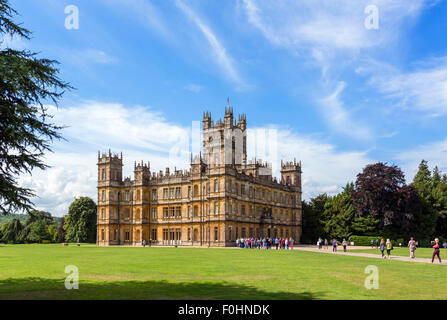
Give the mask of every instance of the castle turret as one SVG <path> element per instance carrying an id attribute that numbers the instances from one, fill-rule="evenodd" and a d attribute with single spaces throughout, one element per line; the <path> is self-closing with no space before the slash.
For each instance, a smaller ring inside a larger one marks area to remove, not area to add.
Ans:
<path id="1" fill-rule="evenodd" d="M 135 184 L 138 185 L 146 185 L 148 184 L 150 179 L 151 179 L 150 165 L 149 161 L 146 165 L 142 160 L 141 163 L 135 163 L 134 166 L 134 174 Z"/>
<path id="2" fill-rule="evenodd" d="M 294 162 L 285 162 L 281 161 L 281 182 L 286 185 L 291 187 L 297 191 L 301 191 L 301 164 L 296 162 L 296 160 L 292 161 Z"/>
<path id="3" fill-rule="evenodd" d="M 122 152 L 120 156 L 116 154 L 112 154 L 110 148 L 108 154 L 98 152 L 98 164 L 97 162 L 98 170 L 98 185 L 105 185 L 118 184 L 122 182 L 122 173 L 123 161 Z"/>

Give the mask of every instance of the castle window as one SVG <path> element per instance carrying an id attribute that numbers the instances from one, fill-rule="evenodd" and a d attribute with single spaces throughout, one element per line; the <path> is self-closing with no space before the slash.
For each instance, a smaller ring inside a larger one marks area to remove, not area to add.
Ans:
<path id="1" fill-rule="evenodd" d="M 176 197 L 177 199 L 181 199 L 182 198 L 181 191 L 181 187 L 177 187 L 175 193 L 176 191 Z"/>
<path id="2" fill-rule="evenodd" d="M 245 238 L 246 236 L 246 228 L 242 228 L 241 230 L 241 234 L 242 238 Z"/>
<path id="3" fill-rule="evenodd" d="M 188 186 L 188 197 L 191 198 L 192 196 L 192 187 L 190 186 Z"/>
<path id="4" fill-rule="evenodd" d="M 155 189 L 153 190 L 152 191 L 152 200 L 157 200 L 157 190 Z"/>
<path id="5" fill-rule="evenodd" d="M 125 191 L 125 199 L 123 200 L 128 201 L 130 200 L 130 192 L 129 191 Z"/>
<path id="6" fill-rule="evenodd" d="M 163 191 L 163 199 L 168 199 L 169 195 L 169 190 L 168 188 L 164 188 Z"/>
<path id="7" fill-rule="evenodd" d="M 199 211 L 198 206 L 194 206 L 194 216 L 197 217 L 199 216 Z"/>
<path id="8" fill-rule="evenodd" d="M 130 241 L 130 232 L 129 231 L 125 231 L 125 241 Z"/>
<path id="9" fill-rule="evenodd" d="M 173 218 L 175 217 L 175 209 L 176 208 L 172 207 L 170 209 L 170 217 Z"/>
<path id="10" fill-rule="evenodd" d="M 290 176 L 286 176 L 286 184 L 289 185 L 291 184 L 291 181 Z"/>
<path id="11" fill-rule="evenodd" d="M 136 194 L 137 198 L 137 201 L 140 201 L 141 199 L 141 194 L 140 190 L 137 190 L 137 196 Z"/>
<path id="12" fill-rule="evenodd" d="M 105 180 L 106 179 L 105 170 L 106 169 L 101 169 L 101 180 Z"/>
<path id="13" fill-rule="evenodd" d="M 164 207 L 163 210 L 163 218 L 167 218 L 169 217 L 169 213 L 168 209 L 169 211 L 168 207 Z"/>
<path id="14" fill-rule="evenodd" d="M 220 180 L 216 179 L 214 181 L 214 192 L 219 192 L 219 181 Z"/>
<path id="15" fill-rule="evenodd" d="M 191 218 L 192 216 L 192 206 L 188 206 L 188 217 Z"/>
<path id="16" fill-rule="evenodd" d="M 241 208 L 241 216 L 245 216 L 245 205 L 242 205 Z"/>
<path id="17" fill-rule="evenodd" d="M 217 241 L 219 240 L 218 233 L 218 227 L 215 227 L 214 230 L 214 240 Z"/>
<path id="18" fill-rule="evenodd" d="M 180 218 L 181 216 L 181 207 L 176 207 L 176 217 Z"/>
<path id="19" fill-rule="evenodd" d="M 157 240 L 157 229 L 152 229 L 152 240 Z"/>
<path id="20" fill-rule="evenodd" d="M 101 218 L 104 219 L 105 217 L 105 210 L 103 207 L 101 210 Z"/>
<path id="21" fill-rule="evenodd" d="M 164 241 L 169 240 L 169 230 L 167 229 L 163 229 L 163 239 Z"/>
<path id="22" fill-rule="evenodd" d="M 152 219 L 157 219 L 157 208 L 152 208 Z"/>
<path id="23" fill-rule="evenodd" d="M 214 203 L 214 214 L 217 215 L 219 214 L 219 203 L 220 202 L 216 201 Z"/>
<path id="24" fill-rule="evenodd" d="M 214 155 L 214 163 L 215 165 L 219 165 L 220 161 L 219 159 L 219 155 L 220 154 L 216 153 Z"/>
<path id="25" fill-rule="evenodd" d="M 231 225 L 228 229 L 228 240 L 232 241 L 233 240 L 232 235 L 232 228 Z"/>
<path id="26" fill-rule="evenodd" d="M 175 189 L 174 188 L 170 188 L 169 193 L 170 191 L 170 199 L 174 199 L 175 195 Z"/>
<path id="27" fill-rule="evenodd" d="M 103 228 L 101 231 L 101 240 L 104 241 L 105 239 L 105 231 Z"/>
<path id="28" fill-rule="evenodd" d="M 127 208 L 125 210 L 125 217 L 126 219 L 130 219 L 130 210 L 131 209 Z"/>
<path id="29" fill-rule="evenodd" d="M 188 228 L 187 237 L 188 241 L 191 241 L 191 228 Z"/>

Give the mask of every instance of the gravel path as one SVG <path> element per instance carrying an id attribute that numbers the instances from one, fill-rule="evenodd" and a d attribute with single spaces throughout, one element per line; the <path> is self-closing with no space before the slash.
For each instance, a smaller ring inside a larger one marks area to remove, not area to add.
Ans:
<path id="1" fill-rule="evenodd" d="M 349 251 L 353 247 L 348 247 L 347 252 L 343 252 L 343 247 L 338 245 L 337 252 L 332 252 L 332 248 L 330 245 L 328 249 L 323 248 L 319 249 L 315 246 L 297 245 L 299 246 L 294 246 L 294 250 L 299 250 L 313 252 L 317 252 L 321 253 L 342 255 L 355 256 L 371 258 L 382 259 L 381 255 L 375 254 L 364 253 L 352 252 Z M 431 263 L 431 259 L 423 258 L 418 258 L 410 259 L 409 257 L 397 256 L 393 256 L 392 254 L 389 260 L 404 261 L 408 262 Z M 356 247 L 353 249 L 370 249 L 370 247 Z M 440 264 L 436 256 L 433 264 Z M 444 259 L 441 264 L 447 264 L 447 263 Z"/>

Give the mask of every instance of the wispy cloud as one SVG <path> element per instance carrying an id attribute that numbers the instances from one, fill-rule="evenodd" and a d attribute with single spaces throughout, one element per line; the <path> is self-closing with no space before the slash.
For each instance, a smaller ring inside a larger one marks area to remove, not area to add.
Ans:
<path id="1" fill-rule="evenodd" d="M 172 40 L 173 36 L 171 31 L 166 23 L 166 18 L 158 8 L 151 3 L 151 1 L 145 0 L 101 0 L 102 3 L 117 9 L 121 14 L 131 14 L 132 18 L 137 20 L 140 23 L 145 26 L 150 30 L 155 32 L 159 35 L 166 40 Z"/>
<path id="2" fill-rule="evenodd" d="M 326 97 L 320 100 L 320 105 L 326 119 L 333 129 L 337 131 L 355 138 L 364 139 L 368 139 L 372 138 L 371 130 L 365 125 L 358 124 L 358 120 L 354 120 L 342 101 L 340 97 L 347 84 L 343 82 L 339 82 L 333 93 Z"/>
<path id="3" fill-rule="evenodd" d="M 430 59 L 424 62 L 419 62 L 416 70 L 403 72 L 392 66 L 383 63 L 375 62 L 370 62 L 369 66 L 358 70 L 358 74 L 364 74 L 370 77 L 369 83 L 378 89 L 380 93 L 393 102 L 393 105 L 406 109 L 411 109 L 421 111 L 430 116 L 439 116 L 447 114 L 447 56 Z"/>
<path id="4" fill-rule="evenodd" d="M 232 58 L 228 55 L 226 50 L 217 37 L 209 25 L 208 25 L 188 6 L 184 2 L 180 0 L 176 0 L 175 3 L 178 8 L 192 21 L 201 32 L 207 41 L 214 55 L 215 60 L 217 64 L 220 68 L 223 75 L 227 77 L 230 80 L 234 82 L 238 89 L 243 90 L 249 88 L 240 75 L 234 63 Z"/>
<path id="5" fill-rule="evenodd" d="M 203 90 L 203 86 L 195 84 L 190 84 L 184 87 L 184 88 L 189 91 L 194 93 L 198 93 L 202 91 Z"/>

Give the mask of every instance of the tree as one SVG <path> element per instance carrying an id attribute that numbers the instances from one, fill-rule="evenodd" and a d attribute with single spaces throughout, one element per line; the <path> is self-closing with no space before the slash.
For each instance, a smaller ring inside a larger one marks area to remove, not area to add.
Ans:
<path id="1" fill-rule="evenodd" d="M 348 239 L 351 234 L 352 236 L 352 227 L 351 229 L 352 222 L 355 216 L 355 211 L 353 207 L 351 195 L 354 189 L 353 183 L 348 183 L 340 194 L 333 197 L 326 202 L 323 216 L 322 217 L 324 225 L 324 232 L 332 238 L 342 239 L 344 238 Z"/>
<path id="2" fill-rule="evenodd" d="M 61 243 L 65 241 L 66 233 L 66 232 L 64 228 L 65 219 L 63 216 L 61 219 L 61 223 L 57 231 L 57 242 Z"/>
<path id="3" fill-rule="evenodd" d="M 308 204 L 305 200 L 302 204 L 303 210 L 302 225 L 303 223 L 301 242 L 315 243 L 319 237 L 324 236 L 323 226 L 320 220 L 323 213 L 325 205 L 329 198 L 327 194 L 321 194 L 316 197 L 311 199 Z"/>
<path id="4" fill-rule="evenodd" d="M 2 225 L 1 232 L 2 236 L 1 241 L 6 242 L 14 242 L 14 243 L 19 241 L 19 235 L 23 228 L 23 227 L 19 220 L 18 219 L 14 219 L 9 222 Z"/>
<path id="5" fill-rule="evenodd" d="M 34 168 L 45 170 L 48 166 L 41 160 L 46 152 L 51 151 L 50 143 L 55 139 L 61 139 L 59 131 L 63 128 L 48 121 L 52 117 L 44 106 L 44 102 L 51 101 L 57 105 L 65 90 L 73 88 L 58 78 L 58 71 L 55 67 L 57 61 L 37 57 L 37 54 L 26 50 L 19 51 L 8 48 L 0 50 L 0 192 L 0 214 L 22 211 L 29 211 L 33 205 L 31 198 L 35 196 L 34 190 L 18 186 L 16 181 L 19 175 L 32 172 Z M 0 0 L 0 37 L 13 36 L 29 40 L 32 32 L 11 21 L 17 12 L 9 6 L 8 0 Z"/>
<path id="6" fill-rule="evenodd" d="M 96 242 L 96 233 L 97 211 L 95 202 L 90 197 L 81 197 L 76 199 L 70 204 L 68 214 L 66 217 L 64 224 L 64 228 L 66 232 L 66 240 L 72 242 L 78 241 L 85 242 Z"/>
<path id="7" fill-rule="evenodd" d="M 41 243 L 43 239 L 44 240 L 51 240 L 51 236 L 49 232 L 48 231 L 48 227 L 43 219 L 36 221 L 31 225 L 29 233 L 27 237 L 27 240 L 31 242 L 36 242 Z"/>
<path id="8" fill-rule="evenodd" d="M 392 236 L 404 236 L 409 231 L 411 223 L 415 214 L 420 208 L 419 198 L 415 189 L 411 186 L 406 186 L 404 174 L 398 166 L 389 166 L 384 163 L 368 164 L 363 170 L 363 172 L 358 174 L 355 184 L 355 190 L 352 194 L 353 202 L 357 217 L 368 217 L 369 215 L 378 220 L 377 227 L 383 230 L 385 234 Z"/>

